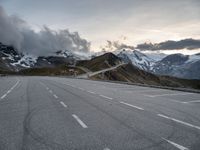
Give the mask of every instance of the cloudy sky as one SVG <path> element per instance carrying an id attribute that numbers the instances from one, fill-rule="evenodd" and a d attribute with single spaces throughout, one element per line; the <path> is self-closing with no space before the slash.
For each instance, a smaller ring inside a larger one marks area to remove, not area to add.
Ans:
<path id="1" fill-rule="evenodd" d="M 101 46 L 105 45 L 107 40 L 113 41 L 117 41 L 117 40 L 126 44 L 133 45 L 146 42 L 160 42 L 168 40 L 179 40 L 189 38 L 200 39 L 200 0 L 0 0 L 0 4 L 9 15 L 16 15 L 29 23 L 34 30 L 38 31 L 44 25 L 46 25 L 52 29 L 56 30 L 61 29 L 68 29 L 71 31 L 78 31 L 81 37 L 83 37 L 89 41 L 91 41 L 91 50 L 99 50 Z"/>

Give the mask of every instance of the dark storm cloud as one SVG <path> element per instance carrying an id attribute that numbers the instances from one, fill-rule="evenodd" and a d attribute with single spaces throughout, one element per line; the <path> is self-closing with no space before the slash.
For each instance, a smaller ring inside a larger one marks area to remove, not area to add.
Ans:
<path id="1" fill-rule="evenodd" d="M 137 45 L 137 47 L 135 48 L 142 50 L 172 50 L 187 49 L 191 50 L 200 48 L 200 40 L 194 39 L 190 38 L 192 39 L 185 39 L 178 41 L 167 41 L 159 43 L 151 44 L 153 43 L 145 43 Z"/>
<path id="2" fill-rule="evenodd" d="M 5 44 L 11 45 L 18 49 L 19 51 L 29 53 L 35 55 L 47 55 L 53 52 L 60 50 L 67 50 L 84 52 L 88 52 L 90 48 L 90 44 L 87 40 L 83 39 L 79 36 L 78 32 L 74 32 L 72 33 L 67 30 L 67 29 L 55 31 L 45 26 L 38 32 L 36 32 L 29 27 L 27 23 L 23 20 L 16 16 L 11 16 L 7 15 L 2 7 L 0 7 L 0 42 L 4 43 Z"/>

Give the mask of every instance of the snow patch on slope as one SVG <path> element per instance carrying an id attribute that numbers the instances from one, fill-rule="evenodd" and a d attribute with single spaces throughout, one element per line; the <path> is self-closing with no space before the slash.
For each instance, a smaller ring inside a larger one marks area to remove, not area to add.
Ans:
<path id="1" fill-rule="evenodd" d="M 26 68 L 30 68 L 30 67 L 34 66 L 37 61 L 37 57 L 32 55 L 24 55 L 21 59 L 16 62 L 12 63 L 11 64 L 11 65 L 16 66 L 21 66 Z"/>

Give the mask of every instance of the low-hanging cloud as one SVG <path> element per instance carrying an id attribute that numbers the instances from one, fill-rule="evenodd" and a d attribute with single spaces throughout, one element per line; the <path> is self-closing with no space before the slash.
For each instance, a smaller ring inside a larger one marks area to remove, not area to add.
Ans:
<path id="1" fill-rule="evenodd" d="M 101 49 L 104 51 L 112 51 L 124 49 L 132 49 L 133 51 L 134 47 L 134 46 L 127 45 L 118 41 L 111 41 L 107 40 L 107 42 L 106 46 L 105 46 Z"/>
<path id="2" fill-rule="evenodd" d="M 51 29 L 46 26 L 45 26 L 38 32 L 36 32 L 28 26 L 28 24 L 23 20 L 16 16 L 11 16 L 7 15 L 3 8 L 0 5 L 0 41 L 1 43 L 13 46 L 21 52 L 27 53 L 38 56 L 39 55 L 44 55 L 42 56 L 48 55 L 59 50 L 66 50 L 82 52 L 88 52 L 90 49 L 90 42 L 80 37 L 79 33 L 75 32 L 71 33 L 68 29 L 56 31 Z"/>
<path id="3" fill-rule="evenodd" d="M 185 39 L 178 41 L 167 41 L 159 43 L 151 44 L 153 43 L 148 43 L 138 44 L 136 48 L 142 50 L 156 50 L 154 51 L 159 50 L 177 50 L 186 49 L 191 50 L 200 49 L 200 40 L 198 40 L 190 38 L 191 39 Z"/>

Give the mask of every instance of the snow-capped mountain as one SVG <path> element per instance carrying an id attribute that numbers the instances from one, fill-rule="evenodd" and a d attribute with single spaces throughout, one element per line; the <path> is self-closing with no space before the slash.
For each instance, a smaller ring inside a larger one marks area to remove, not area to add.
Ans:
<path id="1" fill-rule="evenodd" d="M 73 64 L 78 60 L 82 60 L 89 59 L 89 56 L 81 53 L 76 52 L 72 52 L 68 50 L 63 50 L 55 52 L 48 56 L 39 56 L 39 57 L 28 54 L 24 54 L 19 52 L 14 48 L 12 46 L 8 46 L 1 43 L 0 44 L 0 70 L 16 71 L 27 68 L 40 67 L 52 67 L 57 65 L 66 64 Z"/>
<path id="2" fill-rule="evenodd" d="M 174 76 L 176 77 L 192 79 L 200 79 L 200 54 L 192 55 L 174 54 L 165 56 L 165 55 L 157 53 L 143 53 L 137 50 L 122 50 L 119 52 L 118 50 L 117 56 L 121 58 L 124 62 L 131 63 L 141 69 L 155 74 L 162 75 Z"/>
<path id="3" fill-rule="evenodd" d="M 156 60 L 155 60 L 140 52 L 136 50 L 132 51 L 134 50 L 122 50 L 121 52 L 116 55 L 121 58 L 121 59 L 127 63 L 131 63 L 135 66 L 136 66 L 141 69 L 146 71 L 150 71 L 153 65 L 155 64 Z"/>
<path id="4" fill-rule="evenodd" d="M 173 76 L 181 78 L 194 79 L 200 79 L 200 54 L 192 55 L 174 54 L 165 56 L 164 54 L 158 53 L 145 53 L 138 50 L 124 49 L 112 52 L 117 56 L 123 61 L 127 63 L 130 63 L 140 69 L 159 75 L 164 75 Z M 91 58 L 97 57 L 99 56 L 87 54 L 79 52 L 73 52 L 69 50 L 61 50 L 51 54 L 47 56 L 41 56 L 37 57 L 29 54 L 24 54 L 19 52 L 14 48 L 12 46 L 8 46 L 0 43 L 0 70 L 9 71 L 18 71 L 22 69 L 29 68 L 33 68 L 38 67 L 36 68 L 49 67 L 55 67 L 61 65 L 67 64 L 71 65 L 75 65 L 77 61 L 83 60 L 87 60 Z"/>
<path id="5" fill-rule="evenodd" d="M 200 56 L 198 55 L 191 55 L 191 56 L 180 54 L 173 54 L 167 56 L 160 61 L 156 62 L 151 71 L 156 74 L 163 75 L 175 76 L 176 77 L 192 79 L 200 79 Z"/>

